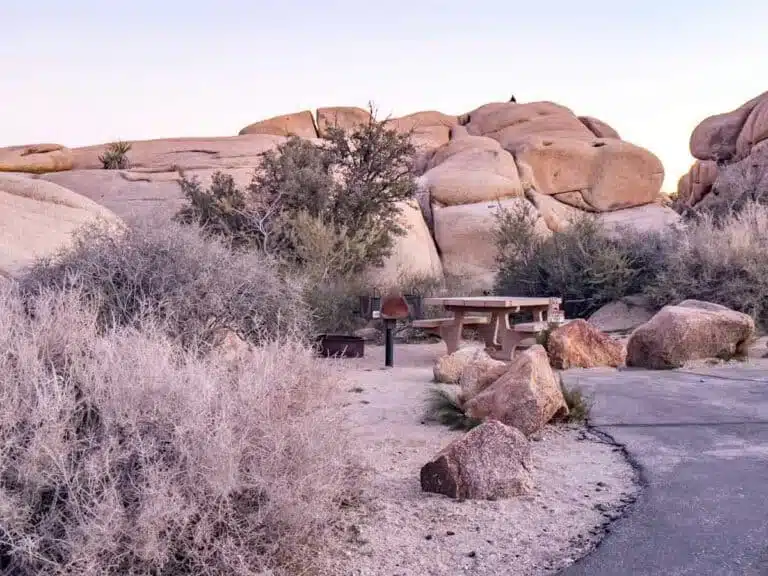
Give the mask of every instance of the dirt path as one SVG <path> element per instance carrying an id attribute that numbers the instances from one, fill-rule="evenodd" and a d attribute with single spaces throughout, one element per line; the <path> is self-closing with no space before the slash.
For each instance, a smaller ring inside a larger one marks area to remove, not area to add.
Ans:
<path id="1" fill-rule="evenodd" d="M 450 441 L 463 433 L 422 421 L 433 359 L 443 352 L 441 344 L 398 346 L 395 369 L 383 369 L 383 350 L 377 346 L 365 349 L 367 358 L 351 363 L 349 374 L 351 384 L 346 405 L 351 431 L 372 474 L 368 503 L 357 514 L 355 533 L 348 546 L 349 568 L 346 574 L 358 576 L 496 575 L 528 575 L 551 574 L 588 552 L 604 534 L 604 526 L 619 514 L 636 493 L 635 475 L 620 449 L 580 427 L 548 427 L 539 440 L 533 442 L 535 492 L 531 496 L 502 501 L 459 501 L 420 492 L 419 469 Z"/>

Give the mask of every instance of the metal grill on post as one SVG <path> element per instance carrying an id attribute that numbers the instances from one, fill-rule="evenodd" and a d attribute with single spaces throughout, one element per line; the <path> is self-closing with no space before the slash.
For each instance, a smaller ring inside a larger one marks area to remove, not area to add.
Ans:
<path id="1" fill-rule="evenodd" d="M 394 362 L 394 331 L 397 320 L 403 320 L 409 317 L 410 312 L 407 300 L 402 295 L 393 295 L 382 298 L 381 313 L 381 317 L 385 326 L 385 366 L 392 367 Z"/>

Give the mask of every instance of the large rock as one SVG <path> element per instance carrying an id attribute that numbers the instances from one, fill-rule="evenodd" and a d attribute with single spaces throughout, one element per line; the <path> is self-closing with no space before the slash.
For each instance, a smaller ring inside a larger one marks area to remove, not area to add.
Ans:
<path id="1" fill-rule="evenodd" d="M 493 139 L 476 136 L 465 136 L 453 139 L 434 151 L 423 179 L 433 201 L 446 205 L 467 204 L 521 196 L 522 188 L 514 158 Z"/>
<path id="2" fill-rule="evenodd" d="M 482 367 L 488 365 L 493 365 L 494 362 L 482 348 L 476 347 L 464 347 L 451 354 L 442 356 L 437 359 L 433 367 L 433 373 L 434 381 L 440 383 L 445 383 L 456 384 L 460 383 L 461 377 L 470 366 Z"/>
<path id="3" fill-rule="evenodd" d="M 558 380 L 550 365 L 546 350 L 541 345 L 536 345 L 516 355 L 505 374 L 484 390 L 467 401 L 464 405 L 466 416 L 481 420 L 493 419 L 519 429 L 526 435 L 530 435 L 538 431 L 554 418 L 565 417 L 569 412 Z"/>
<path id="4" fill-rule="evenodd" d="M 691 208 L 698 204 L 711 190 L 717 178 L 718 172 L 717 163 L 710 160 L 708 161 L 695 161 L 688 173 L 679 178 L 677 191 L 679 201 L 683 206 Z"/>
<path id="5" fill-rule="evenodd" d="M 627 344 L 627 365 L 652 369 L 662 369 L 677 368 L 692 360 L 720 357 L 729 357 L 739 354 L 745 354 L 749 343 L 755 334 L 755 324 L 751 317 L 716 304 L 691 300 L 687 300 L 675 306 L 666 306 L 649 321 L 636 329 L 632 334 Z"/>
<path id="6" fill-rule="evenodd" d="M 274 149 L 280 144 L 286 141 L 285 137 L 266 134 L 249 134 L 244 136 L 199 138 L 183 138 L 131 141 L 131 148 L 127 154 L 131 170 L 146 172 L 174 172 L 180 169 L 185 170 L 225 169 L 252 168 L 260 165 L 262 152 Z M 105 152 L 109 144 L 102 144 L 73 149 L 74 167 L 78 169 L 102 169 L 102 164 L 98 157 Z"/>
<path id="7" fill-rule="evenodd" d="M 128 220 L 153 216 L 171 217 L 186 203 L 179 182 L 182 172 L 143 172 L 96 169 L 43 174 L 38 178 L 61 185 L 106 207 L 120 217 Z M 232 176 L 238 186 L 243 187 L 249 183 L 253 175 L 253 168 L 226 169 L 226 173 Z M 197 178 L 205 189 L 210 186 L 212 176 L 216 169 L 187 170 L 183 174 L 189 178 Z"/>
<path id="8" fill-rule="evenodd" d="M 649 151 L 624 141 L 613 139 L 583 139 L 536 136 L 527 138 L 515 153 L 518 164 L 527 164 L 532 170 L 536 191 L 546 194 L 578 193 L 586 206 L 600 212 L 616 210 L 651 203 L 658 199 L 664 175 L 664 169 L 659 159 Z"/>
<path id="9" fill-rule="evenodd" d="M 436 148 L 445 144 L 449 141 L 451 128 L 457 125 L 458 121 L 457 117 L 434 111 L 424 111 L 388 120 L 388 126 L 404 133 L 411 132 L 411 140 L 417 148 L 428 149 Z"/>
<path id="10" fill-rule="evenodd" d="M 557 369 L 608 367 L 618 367 L 624 365 L 626 356 L 626 349 L 624 345 L 601 331 L 583 319 L 577 319 L 552 331 L 549 336 L 547 344 L 551 365 Z"/>
<path id="11" fill-rule="evenodd" d="M 493 286 L 496 267 L 497 251 L 494 235 L 494 230 L 499 207 L 508 210 L 527 210 L 535 219 L 535 230 L 539 235 L 548 236 L 551 232 L 544 221 L 533 206 L 525 198 L 514 198 L 497 202 L 487 202 L 444 207 L 433 203 L 434 235 L 442 260 L 445 275 L 466 280 L 468 289 L 487 289 Z"/>
<path id="12" fill-rule="evenodd" d="M 742 158 L 748 156 L 751 152 L 754 146 L 768 139 L 768 93 L 761 98 L 750 112 L 742 128 L 736 141 L 736 151 L 737 157 Z"/>
<path id="13" fill-rule="evenodd" d="M 392 253 L 381 268 L 372 268 L 368 273 L 371 283 L 383 289 L 400 285 L 405 281 L 416 278 L 442 279 L 443 275 L 442 264 L 429 229 L 417 201 L 400 203 L 401 213 L 400 222 L 406 230 L 406 235 L 395 237 Z"/>
<path id="14" fill-rule="evenodd" d="M 328 127 L 336 127 L 346 131 L 352 131 L 361 125 L 366 124 L 372 119 L 369 111 L 358 107 L 326 107 L 322 108 L 318 108 L 316 114 L 318 136 L 323 137 Z"/>
<path id="15" fill-rule="evenodd" d="M 294 135 L 303 138 L 318 138 L 318 131 L 315 123 L 315 119 L 311 111 L 306 110 L 301 112 L 277 116 L 251 124 L 240 130 L 239 135 L 270 135 L 286 137 Z"/>
<path id="16" fill-rule="evenodd" d="M 654 311 L 642 296 L 628 296 L 623 299 L 608 303 L 591 315 L 588 321 L 599 330 L 603 332 L 613 332 L 626 333 L 649 321 L 654 315 Z"/>
<path id="17" fill-rule="evenodd" d="M 690 151 L 693 156 L 700 160 L 728 161 L 741 159 L 749 152 L 747 148 L 750 141 L 754 139 L 754 135 L 760 134 L 760 123 L 755 119 L 748 130 L 746 136 L 740 138 L 743 129 L 752 112 L 760 103 L 768 98 L 767 91 L 732 111 L 711 116 L 699 123 L 693 131 L 690 138 Z"/>
<path id="18" fill-rule="evenodd" d="M 468 114 L 469 120 L 466 124 L 468 132 L 474 135 L 489 136 L 499 141 L 505 149 L 513 151 L 520 140 L 532 134 L 552 136 L 564 136 L 593 138 L 594 134 L 577 118 L 569 108 L 550 102 L 534 102 L 525 104 L 511 103 L 492 103 L 481 106 Z"/>
<path id="19" fill-rule="evenodd" d="M 681 216 L 671 208 L 657 203 L 609 212 L 602 213 L 596 216 L 598 220 L 609 235 L 622 235 L 628 230 L 641 233 L 664 233 L 682 225 Z"/>
<path id="20" fill-rule="evenodd" d="M 0 174 L 0 275 L 12 276 L 17 275 L 39 258 L 53 255 L 59 250 L 69 245 L 73 232 L 82 226 L 100 222 L 117 230 L 121 225 L 121 221 L 107 209 L 67 189 L 52 183 L 17 175 Z"/>
<path id="21" fill-rule="evenodd" d="M 38 144 L 34 145 L 17 146 L 0 148 L 0 172 L 13 172 L 37 174 L 49 172 L 54 172 L 73 169 L 74 163 L 74 157 L 71 150 L 58 144 Z"/>
<path id="22" fill-rule="evenodd" d="M 532 189 L 526 191 L 525 196 L 536 208 L 549 229 L 555 232 L 562 232 L 569 228 L 572 223 L 580 218 L 584 217 L 584 211 L 558 200 L 554 197 L 539 193 Z"/>
<path id="23" fill-rule="evenodd" d="M 588 116 L 578 116 L 579 120 L 598 138 L 611 138 L 620 139 L 618 132 L 608 124 L 596 118 Z"/>
<path id="24" fill-rule="evenodd" d="M 533 483 L 530 474 L 532 464 L 530 447 L 526 438 L 520 431 L 496 421 L 489 421 L 478 426 L 446 447 L 430 462 L 422 467 L 420 475 L 421 488 L 425 492 L 441 494 L 457 499 L 480 499 L 497 500 L 527 494 L 533 489 Z"/>

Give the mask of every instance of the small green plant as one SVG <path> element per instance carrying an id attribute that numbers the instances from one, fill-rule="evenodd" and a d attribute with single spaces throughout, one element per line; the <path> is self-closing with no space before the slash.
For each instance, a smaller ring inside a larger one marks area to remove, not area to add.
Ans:
<path id="1" fill-rule="evenodd" d="M 472 418 L 466 415 L 456 395 L 444 387 L 437 386 L 433 386 L 430 390 L 427 402 L 426 419 L 430 421 L 435 421 L 447 426 L 453 430 L 469 430 L 481 424 L 480 420 Z"/>
<path id="2" fill-rule="evenodd" d="M 118 141 L 108 144 L 105 153 L 99 156 L 99 160 L 102 164 L 103 168 L 109 170 L 119 170 L 129 168 L 130 164 L 127 153 L 131 150 L 132 146 L 129 142 Z"/>
<path id="3" fill-rule="evenodd" d="M 568 422 L 582 423 L 587 421 L 592 405 L 592 399 L 584 394 L 582 390 L 578 386 L 566 387 L 560 377 L 560 385 L 564 398 L 569 409 L 569 413 L 565 420 Z"/>

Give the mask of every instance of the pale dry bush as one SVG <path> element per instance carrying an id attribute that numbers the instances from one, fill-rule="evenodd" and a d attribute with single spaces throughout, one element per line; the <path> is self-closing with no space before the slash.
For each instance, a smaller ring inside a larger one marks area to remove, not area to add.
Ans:
<path id="1" fill-rule="evenodd" d="M 179 575 L 338 574 L 328 553 L 343 519 L 343 507 L 355 499 L 357 478 L 341 428 L 341 414 L 332 404 L 340 379 L 299 343 L 266 344 L 239 364 L 228 364 L 216 355 L 201 356 L 174 344 L 160 326 L 145 325 L 97 332 L 96 311 L 85 309 L 76 293 L 45 293 L 26 305 L 11 286 L 0 287 L 0 573 L 18 576 L 76 574 L 86 576 L 120 575 L 175 576 Z"/>
<path id="2" fill-rule="evenodd" d="M 751 315 L 764 328 L 768 327 L 768 223 L 768 207 L 758 202 L 750 201 L 743 204 L 738 211 L 725 215 L 705 214 L 688 223 L 685 231 L 668 238 L 666 249 L 666 264 L 651 285 L 645 291 L 657 306 L 673 303 L 690 298 L 714 302 Z"/>
<path id="3" fill-rule="evenodd" d="M 121 234 L 116 235 L 101 227 L 86 227 L 79 231 L 71 248 L 35 264 L 20 281 L 24 293 L 33 296 L 43 290 L 74 290 L 97 305 L 99 323 L 102 327 L 135 326 L 148 316 L 158 320 L 173 339 L 185 345 L 208 341 L 219 328 L 227 328 L 254 343 L 296 333 L 308 333 L 309 317 L 300 286 L 282 276 L 272 259 L 256 252 L 234 251 L 223 241 L 202 235 L 199 227 L 181 225 L 158 219 L 134 223 Z"/>

